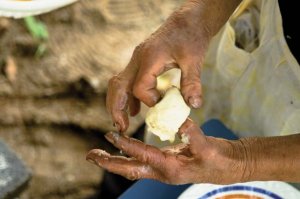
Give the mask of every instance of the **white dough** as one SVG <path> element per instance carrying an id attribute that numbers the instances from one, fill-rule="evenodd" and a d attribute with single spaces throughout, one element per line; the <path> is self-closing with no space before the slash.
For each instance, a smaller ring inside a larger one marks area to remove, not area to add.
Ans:
<path id="1" fill-rule="evenodd" d="M 186 104 L 181 94 L 179 89 L 175 87 L 170 87 L 166 92 L 162 100 L 153 107 L 149 109 L 149 110 L 146 116 L 146 123 L 148 127 L 148 131 L 156 135 L 163 141 L 170 140 L 168 141 L 173 142 L 176 134 L 181 126 L 190 114 L 190 107 L 186 105 Z"/>
<path id="2" fill-rule="evenodd" d="M 163 94 L 170 88 L 174 86 L 180 89 L 180 88 L 181 70 L 177 68 L 173 68 L 165 72 L 161 75 L 157 77 L 157 84 L 156 88 L 159 92 Z"/>

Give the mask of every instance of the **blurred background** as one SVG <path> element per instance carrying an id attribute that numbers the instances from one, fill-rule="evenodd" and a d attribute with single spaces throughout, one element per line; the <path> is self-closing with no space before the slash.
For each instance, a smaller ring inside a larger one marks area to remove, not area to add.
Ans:
<path id="1" fill-rule="evenodd" d="M 37 198 L 49 199 L 70 198 L 114 198 L 125 188 L 118 188 L 119 183 L 126 188 L 128 181 L 113 180 L 116 177 L 105 174 L 103 170 L 87 162 L 84 155 L 91 149 L 100 147 L 111 151 L 110 146 L 103 138 L 103 133 L 114 129 L 105 106 L 105 98 L 108 80 L 124 68 L 129 60 L 134 47 L 146 38 L 181 4 L 182 0 L 83 0 L 43 15 L 21 19 L 15 19 L 0 17 L 0 140 L 14 153 L 18 156 L 31 173 L 22 183 L 21 188 L 16 193 L 13 187 L 10 194 L 22 199 Z M 138 136 L 143 133 L 143 113 L 131 119 L 130 128 L 128 134 Z M 109 187 L 113 187 L 116 193 L 111 193 Z M 1 160 L 0 162 L 0 176 L 1 174 Z"/>

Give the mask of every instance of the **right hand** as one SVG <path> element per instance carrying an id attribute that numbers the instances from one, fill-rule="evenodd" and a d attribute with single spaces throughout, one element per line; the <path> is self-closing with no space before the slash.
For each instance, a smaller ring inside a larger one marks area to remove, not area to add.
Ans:
<path id="1" fill-rule="evenodd" d="M 155 105 L 160 99 L 160 95 L 156 88 L 156 78 L 165 71 L 171 68 L 177 67 L 181 69 L 181 92 L 187 104 L 194 108 L 199 108 L 202 103 L 202 91 L 200 81 L 200 73 L 207 47 L 211 37 L 215 35 L 226 22 L 241 1 L 242 0 L 188 0 L 181 8 L 173 13 L 161 27 L 135 49 L 128 65 L 122 72 L 112 78 L 109 83 L 107 98 L 107 107 L 112 116 L 113 122 L 117 127 L 119 132 L 123 132 L 127 130 L 129 124 L 127 111 L 128 107 L 132 117 L 139 112 L 140 106 L 140 101 L 151 107 Z"/>
<path id="2" fill-rule="evenodd" d="M 194 108 L 199 108 L 202 103 L 202 91 L 200 81 L 200 74 L 205 52 L 207 48 L 210 38 L 210 32 L 205 24 L 201 24 L 206 20 L 201 20 L 198 13 L 201 13 L 201 4 L 197 1 L 189 1 L 177 11 L 172 14 L 162 26 L 140 45 L 136 47 L 129 63 L 123 71 L 110 79 L 109 84 L 107 98 L 107 107 L 112 116 L 113 121 L 119 132 L 123 132 L 127 130 L 129 124 L 127 111 L 128 107 L 132 117 L 140 111 L 140 101 L 150 107 L 155 105 L 160 100 L 160 95 L 156 88 L 156 80 L 157 76 L 170 69 L 176 67 L 180 68 L 182 72 L 181 77 L 181 92 L 187 104 Z"/>

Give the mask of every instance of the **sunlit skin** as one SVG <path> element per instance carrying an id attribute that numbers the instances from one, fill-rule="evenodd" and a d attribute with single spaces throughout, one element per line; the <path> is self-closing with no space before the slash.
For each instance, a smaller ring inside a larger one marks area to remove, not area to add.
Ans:
<path id="1" fill-rule="evenodd" d="M 174 146 L 166 147 L 161 150 L 150 145 L 146 145 L 142 142 L 132 138 L 127 137 L 118 133 L 112 132 L 105 135 L 106 139 L 123 152 L 133 158 L 113 156 L 97 149 L 91 151 L 88 155 L 88 160 L 95 161 L 96 164 L 109 170 L 115 173 L 120 174 L 131 180 L 143 178 L 149 178 L 154 179 L 171 184 L 178 184 L 194 182 L 201 182 L 200 179 L 216 183 L 231 183 L 242 178 L 242 173 L 234 172 L 237 170 L 243 170 L 241 162 L 240 164 L 233 160 L 237 157 L 233 157 L 234 146 L 227 140 L 204 136 L 201 130 L 191 120 L 187 120 L 182 126 L 178 132 L 181 137 L 183 134 L 189 138 L 189 144 L 181 144 Z M 230 168 L 230 172 L 224 172 L 225 170 Z M 224 179 L 229 181 L 221 180 Z"/>
<path id="2" fill-rule="evenodd" d="M 188 119 L 181 127 L 178 133 L 180 137 L 184 135 L 189 138 L 189 143 L 161 149 L 147 145 L 140 141 L 127 137 L 123 134 L 129 126 L 128 115 L 135 116 L 139 111 L 141 102 L 150 107 L 156 104 L 160 99 L 159 93 L 156 89 L 156 77 L 171 68 L 178 67 L 182 70 L 181 87 L 181 93 L 188 105 L 194 108 L 200 108 L 202 104 L 202 93 L 200 75 L 204 56 L 211 38 L 219 31 L 239 4 L 241 0 L 189 0 L 181 8 L 173 13 L 160 28 L 134 50 L 131 60 L 124 70 L 110 79 L 107 96 L 107 108 L 115 125 L 120 133 L 111 132 L 105 135 L 108 141 L 130 157 L 113 156 L 99 149 L 95 149 L 89 152 L 87 156 L 88 160 L 103 168 L 132 180 L 144 178 L 155 179 L 170 184 L 198 183 L 207 182 L 221 184 L 259 180 L 278 180 L 294 182 L 300 182 L 300 134 L 288 136 L 261 138 L 243 138 L 236 141 L 232 141 L 205 136 L 200 129 L 194 122 Z"/>
<path id="3" fill-rule="evenodd" d="M 173 13 L 162 26 L 147 39 L 135 48 L 131 60 L 125 69 L 117 75 L 111 78 L 108 89 L 107 98 L 107 108 L 112 117 L 113 121 L 120 132 L 126 131 L 129 125 L 128 118 L 127 109 L 129 109 L 130 115 L 133 116 L 139 112 L 141 102 L 150 107 L 157 103 L 160 98 L 160 94 L 156 89 L 156 77 L 171 68 L 178 67 L 182 70 L 181 87 L 181 92 L 187 104 L 194 108 L 200 108 L 202 101 L 202 92 L 200 78 L 200 74 L 204 55 L 211 37 L 215 35 L 228 19 L 240 1 L 236 0 L 227 1 L 219 0 L 203 0 L 201 1 L 188 1 L 178 10 Z"/>

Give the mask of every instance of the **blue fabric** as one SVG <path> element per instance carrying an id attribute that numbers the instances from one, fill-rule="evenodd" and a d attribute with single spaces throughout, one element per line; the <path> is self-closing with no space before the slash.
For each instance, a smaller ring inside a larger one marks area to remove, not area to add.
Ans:
<path id="1" fill-rule="evenodd" d="M 222 138 L 230 140 L 235 140 L 239 138 L 229 129 L 222 123 L 218 120 L 214 119 L 211 119 L 202 125 L 201 128 L 205 135 L 210 136 Z"/>
<path id="2" fill-rule="evenodd" d="M 144 179 L 145 180 L 140 180 L 133 185 L 118 198 L 121 199 L 140 199 L 138 198 L 147 199 L 168 199 L 177 198 L 184 190 L 190 186 L 190 184 L 184 185 L 170 185 L 159 182 L 154 180 Z M 238 137 L 223 124 L 218 120 L 212 119 L 202 125 L 201 128 L 205 134 L 205 135 L 210 136 L 218 137 L 233 140 L 238 139 Z"/>

